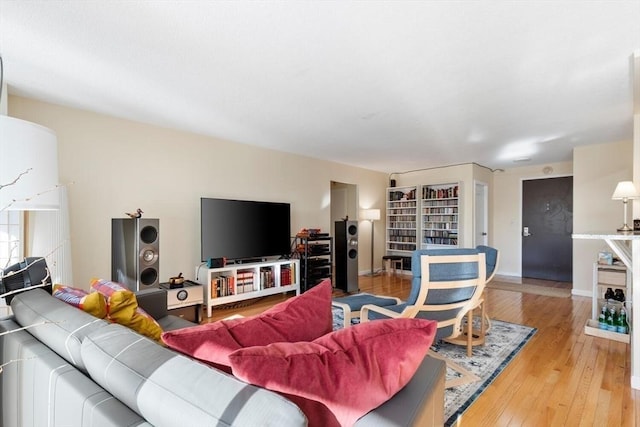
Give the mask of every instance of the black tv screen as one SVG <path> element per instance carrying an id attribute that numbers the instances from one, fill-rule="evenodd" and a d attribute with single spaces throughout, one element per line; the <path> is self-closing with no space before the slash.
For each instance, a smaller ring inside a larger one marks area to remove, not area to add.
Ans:
<path id="1" fill-rule="evenodd" d="M 290 204 L 286 203 L 236 200 L 209 198 L 201 198 L 201 253 L 202 261 L 206 261 L 212 258 L 220 258 L 224 257 L 228 260 L 237 260 L 254 259 L 290 255 Z"/>

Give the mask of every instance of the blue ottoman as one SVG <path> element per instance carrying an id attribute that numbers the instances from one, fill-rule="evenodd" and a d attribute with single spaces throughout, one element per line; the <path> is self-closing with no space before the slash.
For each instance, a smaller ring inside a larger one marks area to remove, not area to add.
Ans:
<path id="1" fill-rule="evenodd" d="M 358 294 L 332 299 L 332 306 L 342 310 L 344 319 L 344 328 L 351 326 L 351 318 L 360 318 L 360 310 L 364 304 L 371 304 L 382 307 L 395 305 L 403 302 L 399 298 L 384 296 L 379 296 L 367 293 L 360 293 Z"/>

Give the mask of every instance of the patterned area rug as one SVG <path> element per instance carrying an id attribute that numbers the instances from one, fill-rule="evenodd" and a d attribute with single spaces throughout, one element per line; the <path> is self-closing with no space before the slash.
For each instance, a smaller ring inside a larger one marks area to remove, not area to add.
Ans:
<path id="1" fill-rule="evenodd" d="M 460 365 L 480 377 L 480 381 L 451 388 L 445 390 L 445 426 L 452 426 L 458 418 L 493 381 L 503 370 L 535 333 L 537 329 L 529 327 L 492 319 L 491 331 L 486 335 L 485 346 L 474 346 L 472 358 L 467 358 L 466 353 L 466 347 L 440 342 L 435 344 L 431 349 L 453 360 Z M 344 321 L 341 310 L 333 309 L 333 324 L 334 330 L 342 328 Z M 452 371 L 448 370 L 447 377 L 455 375 Z M 357 324 L 359 319 L 354 319 L 351 324 Z"/>

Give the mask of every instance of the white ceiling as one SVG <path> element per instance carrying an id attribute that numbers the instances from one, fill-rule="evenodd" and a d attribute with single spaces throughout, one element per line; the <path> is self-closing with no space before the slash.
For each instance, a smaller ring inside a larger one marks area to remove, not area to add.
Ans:
<path id="1" fill-rule="evenodd" d="M 632 92 L 629 68 L 631 54 L 640 51 L 640 1 L 322 1 L 0 1 L 0 52 L 4 61 L 4 76 L 10 93 L 133 120 L 388 172 L 396 172 L 461 163 L 474 162 L 496 169 L 571 160 L 574 146 L 632 139 Z"/>

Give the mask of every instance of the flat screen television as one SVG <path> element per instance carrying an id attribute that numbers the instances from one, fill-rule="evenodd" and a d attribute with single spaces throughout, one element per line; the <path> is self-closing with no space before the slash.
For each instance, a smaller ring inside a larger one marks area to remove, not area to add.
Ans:
<path id="1" fill-rule="evenodd" d="M 213 198 L 201 198 L 201 261 L 207 261 L 211 258 L 225 258 L 230 261 L 239 261 L 288 256 L 291 250 L 290 207 L 288 203 L 221 199 Z"/>

